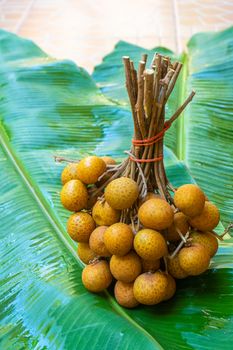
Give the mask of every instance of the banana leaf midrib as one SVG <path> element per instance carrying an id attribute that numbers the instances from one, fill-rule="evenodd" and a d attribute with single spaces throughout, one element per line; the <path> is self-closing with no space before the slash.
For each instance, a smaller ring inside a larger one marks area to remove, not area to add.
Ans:
<path id="1" fill-rule="evenodd" d="M 184 116 L 185 112 L 185 109 L 182 114 L 180 116 L 177 121 L 177 126 L 176 141 L 177 139 L 176 155 L 178 159 L 184 161 L 185 159 L 185 155 L 186 149 L 185 145 L 186 141 L 186 136 L 185 132 L 187 124 L 187 121 Z M 187 92 L 186 85 L 188 74 L 188 57 L 187 53 L 184 52 L 181 56 L 181 61 L 183 65 L 181 72 L 181 82 L 179 86 L 178 105 L 179 106 L 183 103 L 186 97 Z"/>
<path id="2" fill-rule="evenodd" d="M 13 166 L 31 194 L 34 198 L 46 218 L 52 226 L 59 237 L 65 245 L 67 249 L 72 255 L 80 266 L 84 266 L 76 253 L 75 244 L 70 243 L 65 237 L 66 233 L 64 228 L 55 215 L 48 204 L 43 198 L 39 189 L 35 182 L 32 179 L 25 170 L 23 165 L 17 157 L 14 152 L 8 140 L 7 134 L 6 134 L 4 129 L 2 123 L 0 123 L 0 142 L 6 154 L 10 159 Z M 153 342 L 158 350 L 164 350 L 164 348 L 144 329 L 128 315 L 126 311 L 123 310 L 107 290 L 105 290 L 104 293 L 111 304 L 116 313 L 125 319 L 146 336 L 149 340 Z"/>

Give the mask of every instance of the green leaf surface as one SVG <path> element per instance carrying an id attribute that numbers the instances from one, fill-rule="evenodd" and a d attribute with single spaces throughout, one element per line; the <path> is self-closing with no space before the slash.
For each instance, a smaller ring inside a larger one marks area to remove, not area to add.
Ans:
<path id="1" fill-rule="evenodd" d="M 204 188 L 208 196 L 221 208 L 222 220 L 226 224 L 233 221 L 233 109 L 232 101 L 233 91 L 233 27 L 225 31 L 218 33 L 197 34 L 190 41 L 188 46 L 189 52 L 189 58 L 188 65 L 189 75 L 187 85 L 188 89 L 192 88 L 197 92 L 194 102 L 187 111 L 184 122 L 184 129 L 188 130 L 187 137 L 187 141 L 184 140 L 184 158 L 191 172 L 200 185 Z"/>
<path id="2" fill-rule="evenodd" d="M 201 276 L 180 282 L 176 298 L 166 303 L 153 307 L 140 307 L 136 310 L 126 310 L 117 305 L 110 293 L 95 295 L 87 292 L 81 283 L 82 265 L 76 256 L 76 246 L 67 235 L 65 225 L 68 214 L 61 206 L 59 200 L 61 164 L 56 164 L 53 159 L 54 154 L 76 158 L 92 153 L 113 155 L 122 159 L 122 152 L 129 148 L 132 130 L 129 108 L 107 98 L 103 95 L 87 72 L 68 61 L 57 61 L 44 53 L 32 43 L 0 30 L 0 142 L 0 163 L 2 171 L 2 183 L 0 190 L 1 245 L 0 250 L 1 285 L 0 294 L 0 349 L 65 349 L 69 350 L 110 349 L 212 349 L 212 343 L 217 348 L 231 349 L 233 319 L 231 307 L 233 290 L 232 245 L 223 243 L 213 264 L 214 268 Z M 169 177 L 175 186 L 193 180 L 183 161 L 179 161 L 171 150 L 166 149 L 166 164 Z"/>

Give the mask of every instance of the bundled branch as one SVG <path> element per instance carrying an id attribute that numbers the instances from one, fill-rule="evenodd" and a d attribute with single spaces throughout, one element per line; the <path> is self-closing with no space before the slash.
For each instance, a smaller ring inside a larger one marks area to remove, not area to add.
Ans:
<path id="1" fill-rule="evenodd" d="M 125 70 L 126 86 L 129 98 L 132 114 L 134 126 L 134 134 L 130 151 L 126 151 L 128 158 L 119 165 L 106 170 L 111 176 L 99 187 L 93 190 L 91 195 L 95 196 L 101 193 L 108 183 L 121 176 L 129 177 L 136 181 L 139 187 L 140 194 L 138 201 L 142 200 L 146 196 L 148 192 L 155 192 L 171 204 L 173 204 L 173 200 L 169 192 L 173 189 L 166 176 L 163 159 L 164 133 L 169 129 L 173 122 L 177 119 L 194 96 L 195 92 L 193 90 L 188 97 L 172 116 L 165 120 L 165 106 L 172 92 L 182 67 L 182 63 L 176 62 L 172 63 L 169 57 L 163 56 L 157 53 L 154 57 L 151 63 L 150 68 L 146 68 L 147 59 L 147 55 L 144 54 L 139 62 L 138 70 L 135 69 L 133 61 L 127 56 L 123 56 L 123 61 Z M 128 222 L 131 215 L 123 212 L 121 218 L 122 222 Z M 138 202 L 132 207 L 133 212 L 137 212 Z"/>

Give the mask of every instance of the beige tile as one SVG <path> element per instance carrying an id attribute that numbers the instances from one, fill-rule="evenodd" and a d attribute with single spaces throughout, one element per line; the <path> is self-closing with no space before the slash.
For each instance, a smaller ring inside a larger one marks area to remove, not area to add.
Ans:
<path id="1" fill-rule="evenodd" d="M 193 33 L 201 31 L 222 29 L 233 22 L 233 5 L 232 1 L 210 0 L 143 0 L 100 0 L 96 1 L 74 0 L 6 0 L 2 6 L 0 0 L 0 27 L 10 30 L 18 30 L 18 34 L 31 39 L 53 56 L 72 59 L 90 70 L 101 61 L 102 57 L 111 51 L 115 43 L 120 39 L 149 48 L 159 45 L 168 47 L 177 51 L 177 41 L 184 49 L 187 41 Z M 176 17 L 174 11 L 174 2 L 177 10 Z M 175 38 L 178 32 L 179 38 Z M 28 12 L 28 5 L 31 6 Z"/>

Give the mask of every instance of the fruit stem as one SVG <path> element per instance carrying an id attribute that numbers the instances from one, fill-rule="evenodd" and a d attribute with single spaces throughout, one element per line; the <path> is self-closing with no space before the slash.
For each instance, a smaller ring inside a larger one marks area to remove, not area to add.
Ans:
<path id="1" fill-rule="evenodd" d="M 168 258 L 164 257 L 163 258 L 165 269 L 165 273 L 168 274 L 168 266 L 167 259 Z"/>
<path id="2" fill-rule="evenodd" d="M 227 227 L 225 229 L 221 235 L 218 235 L 215 231 L 211 231 L 212 234 L 221 241 L 225 240 L 224 239 L 224 236 L 229 233 L 230 230 L 233 229 L 233 223 L 229 223 Z"/>
<path id="3" fill-rule="evenodd" d="M 170 256 L 167 256 L 171 259 L 173 259 L 177 254 L 183 246 L 186 243 L 190 233 L 190 230 L 188 230 L 184 237 L 184 240 L 181 240 L 181 241 L 177 247 L 174 251 Z"/>

